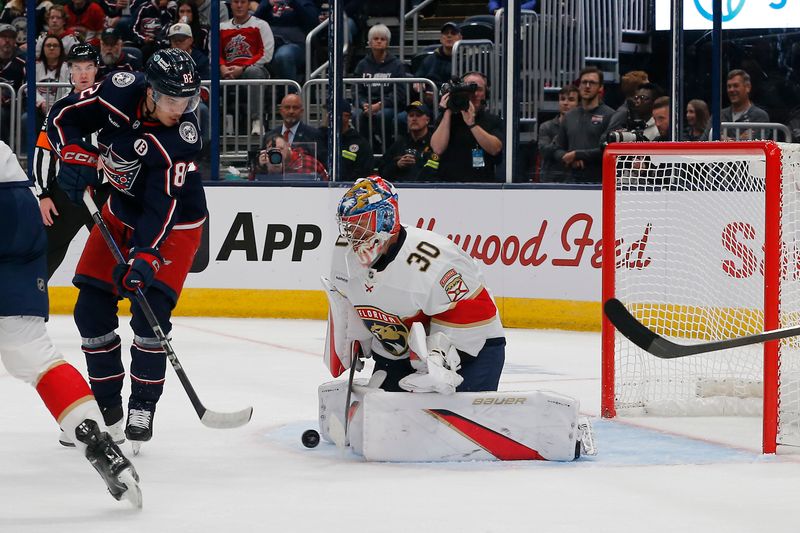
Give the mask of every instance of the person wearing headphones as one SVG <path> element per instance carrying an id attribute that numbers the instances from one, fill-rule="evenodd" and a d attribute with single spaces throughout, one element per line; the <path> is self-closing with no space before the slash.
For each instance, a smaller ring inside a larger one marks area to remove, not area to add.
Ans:
<path id="1" fill-rule="evenodd" d="M 501 159 L 503 147 L 503 124 L 500 117 L 486 110 L 487 89 L 487 78 L 481 72 L 470 72 L 463 76 L 459 82 L 444 85 L 439 105 L 441 110 L 439 122 L 431 138 L 430 146 L 439 159 L 439 180 L 447 182 L 496 182 L 496 172 Z"/>

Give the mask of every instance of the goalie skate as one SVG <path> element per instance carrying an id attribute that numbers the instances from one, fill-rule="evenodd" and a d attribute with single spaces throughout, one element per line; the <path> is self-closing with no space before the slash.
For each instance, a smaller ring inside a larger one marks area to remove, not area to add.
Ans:
<path id="1" fill-rule="evenodd" d="M 591 456 L 597 455 L 597 450 L 595 442 L 593 429 L 589 420 L 588 417 L 580 417 L 578 420 L 577 428 L 581 454 Z"/>
<path id="2" fill-rule="evenodd" d="M 124 498 L 138 508 L 142 508 L 142 495 L 138 484 L 139 478 L 132 464 L 122 453 L 107 432 L 101 432 L 96 422 L 88 418 L 76 427 L 75 431 L 77 440 L 87 445 L 85 456 L 103 479 L 109 491 L 114 498 L 119 501 Z"/>
<path id="3" fill-rule="evenodd" d="M 101 411 L 108 433 L 117 445 L 121 444 L 125 442 L 125 436 L 122 417 L 122 406 L 109 408 L 105 407 L 101 407 Z M 69 447 L 75 447 L 75 443 L 62 428 L 59 438 L 59 442 L 62 446 Z"/>
<path id="4" fill-rule="evenodd" d="M 143 442 L 149 441 L 152 437 L 154 409 L 145 408 L 140 409 L 134 408 L 129 409 L 125 435 L 131 443 L 133 454 L 138 455 Z"/>

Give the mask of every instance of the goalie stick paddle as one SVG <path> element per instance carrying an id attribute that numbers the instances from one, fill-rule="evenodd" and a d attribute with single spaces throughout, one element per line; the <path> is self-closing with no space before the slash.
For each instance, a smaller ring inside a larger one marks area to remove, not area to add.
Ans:
<path id="1" fill-rule="evenodd" d="M 688 345 L 672 342 L 654 332 L 637 320 L 619 300 L 612 298 L 605 302 L 604 309 L 606 315 L 619 332 L 639 347 L 657 357 L 664 359 L 670 359 L 705 353 L 744 346 L 800 335 L 800 326 L 787 327 L 734 338 Z"/>
<path id="2" fill-rule="evenodd" d="M 233 428 L 241 426 L 250 421 L 253 411 L 252 406 L 236 412 L 229 413 L 213 411 L 206 408 L 199 398 L 160 325 L 142 290 L 137 288 L 136 299 L 144 313 L 148 322 L 166 353 L 167 357 L 187 394 L 202 423 L 207 427 L 219 429 Z M 88 190 L 83 195 L 84 202 L 108 247 L 118 264 L 124 264 L 125 260 L 95 204 Z"/>

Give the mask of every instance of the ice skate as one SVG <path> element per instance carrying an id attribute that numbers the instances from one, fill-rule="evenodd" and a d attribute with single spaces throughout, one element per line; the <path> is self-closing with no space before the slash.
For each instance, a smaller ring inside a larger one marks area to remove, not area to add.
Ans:
<path id="1" fill-rule="evenodd" d="M 117 445 L 121 444 L 125 442 L 125 437 L 123 421 L 123 410 L 121 405 L 117 406 L 111 407 L 101 407 L 101 412 L 103 416 L 107 431 Z"/>
<path id="2" fill-rule="evenodd" d="M 133 454 L 138 455 L 142 443 L 150 440 L 152 436 L 153 426 L 154 406 L 151 408 L 129 408 L 127 423 L 125 431 L 125 435 L 131 442 Z"/>
<path id="3" fill-rule="evenodd" d="M 139 478 L 133 466 L 120 450 L 108 433 L 101 432 L 96 422 L 90 419 L 86 419 L 75 428 L 76 438 L 87 446 L 85 454 L 87 458 L 104 480 L 111 495 L 118 501 L 124 498 L 138 508 L 142 508 L 142 495 L 138 484 Z"/>
<path id="4" fill-rule="evenodd" d="M 593 456 L 597 454 L 597 450 L 594 438 L 594 432 L 588 417 L 579 417 L 577 427 L 578 435 L 578 439 L 580 443 L 580 450 L 583 455 Z"/>

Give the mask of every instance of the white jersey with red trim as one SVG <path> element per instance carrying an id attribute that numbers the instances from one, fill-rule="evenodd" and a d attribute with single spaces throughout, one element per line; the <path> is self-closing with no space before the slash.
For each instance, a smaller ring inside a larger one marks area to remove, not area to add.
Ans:
<path id="1" fill-rule="evenodd" d="M 458 349 L 476 357 L 487 339 L 505 337 L 495 303 L 485 284 L 477 262 L 447 238 L 430 231 L 404 225 L 401 240 L 370 268 L 361 265 L 345 241 L 339 238 L 333 255 L 331 279 L 336 289 L 347 297 L 366 326 L 374 336 L 371 345 L 372 351 L 391 359 L 402 359 L 408 357 L 408 337 L 412 322 L 422 322 L 428 334 L 444 332 Z"/>

